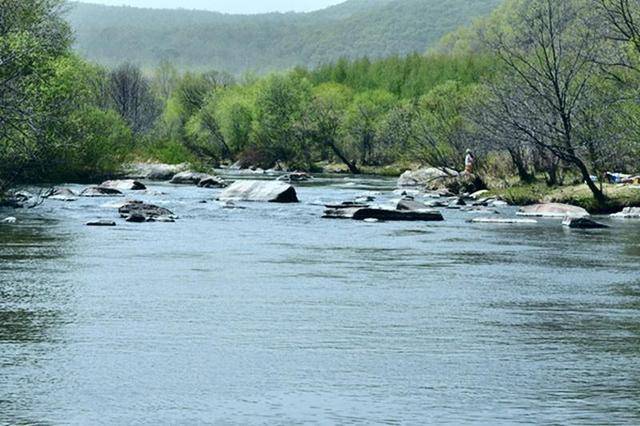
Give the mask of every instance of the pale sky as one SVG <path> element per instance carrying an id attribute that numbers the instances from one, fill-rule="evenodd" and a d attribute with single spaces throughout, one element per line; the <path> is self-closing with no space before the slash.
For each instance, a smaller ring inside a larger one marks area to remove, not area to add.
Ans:
<path id="1" fill-rule="evenodd" d="M 79 0 L 89 3 L 112 5 L 126 5 L 138 7 L 165 8 L 176 8 L 209 10 L 230 13 L 260 13 L 276 11 L 284 12 L 291 11 L 309 11 L 323 8 L 343 2 L 345 0 Z"/>

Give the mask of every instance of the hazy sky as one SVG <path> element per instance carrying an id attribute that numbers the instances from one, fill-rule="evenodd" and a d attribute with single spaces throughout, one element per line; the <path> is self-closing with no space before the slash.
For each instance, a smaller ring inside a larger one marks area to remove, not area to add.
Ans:
<path id="1" fill-rule="evenodd" d="M 320 9 L 325 7 L 343 2 L 345 0 L 80 0 L 89 3 L 94 3 L 112 5 L 126 5 L 140 7 L 167 8 L 177 8 L 210 10 L 231 13 L 259 13 L 275 11 L 307 11 Z"/>

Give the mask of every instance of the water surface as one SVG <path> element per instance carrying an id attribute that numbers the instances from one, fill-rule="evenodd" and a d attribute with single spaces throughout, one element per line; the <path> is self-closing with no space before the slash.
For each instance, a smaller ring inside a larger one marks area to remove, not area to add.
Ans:
<path id="1" fill-rule="evenodd" d="M 640 223 L 615 222 L 610 230 L 568 231 L 553 221 L 532 225 L 467 225 L 470 213 L 445 210 L 445 223 L 363 223 L 321 220 L 322 202 L 340 201 L 364 194 L 392 197 L 393 181 L 371 178 L 351 179 L 327 178 L 299 188 L 300 205 L 244 204 L 245 209 L 227 210 L 213 200 L 218 191 L 151 183 L 154 193 L 136 197 L 171 208 L 181 217 L 175 224 L 129 224 L 119 221 L 116 228 L 91 228 L 83 225 L 88 219 L 117 218 L 116 210 L 106 205 L 119 199 L 82 199 L 73 203 L 48 202 L 32 211 L 0 212 L 0 216 L 17 215 L 19 224 L 0 226 L 0 423 L 89 424 L 389 424 L 460 423 L 639 424 L 640 416 Z"/>

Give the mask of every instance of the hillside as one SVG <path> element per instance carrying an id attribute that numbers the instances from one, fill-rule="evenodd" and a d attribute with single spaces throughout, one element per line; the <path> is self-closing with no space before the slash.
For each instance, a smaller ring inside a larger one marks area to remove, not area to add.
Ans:
<path id="1" fill-rule="evenodd" d="M 160 10 L 103 6 L 81 3 L 71 3 L 67 18 L 76 32 L 76 49 L 86 58 L 110 66 L 126 61 L 134 62 L 146 67 L 153 67 L 163 60 L 169 60 L 182 69 L 217 69 L 237 73 L 252 71 L 261 73 L 300 65 L 313 66 L 343 57 L 351 58 L 365 56 L 373 58 L 424 50 L 439 40 L 442 36 L 477 17 L 490 13 L 502 0 L 349 0 L 344 3 L 319 11 L 308 13 L 277 13 L 257 15 L 231 15 L 212 12 L 180 10 Z"/>

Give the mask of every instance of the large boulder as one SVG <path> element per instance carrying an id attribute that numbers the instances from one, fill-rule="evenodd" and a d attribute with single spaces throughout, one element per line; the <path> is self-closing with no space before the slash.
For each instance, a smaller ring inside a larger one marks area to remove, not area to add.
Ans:
<path id="1" fill-rule="evenodd" d="M 187 164 L 182 164 L 174 165 L 158 163 L 135 163 L 125 166 L 124 176 L 131 179 L 142 179 L 160 181 L 172 179 L 177 173 L 187 170 L 188 166 Z"/>
<path id="2" fill-rule="evenodd" d="M 398 180 L 398 187 L 418 187 L 429 186 L 441 179 L 458 176 L 458 172 L 454 170 L 448 169 L 443 170 L 438 168 L 428 167 L 403 173 Z"/>
<path id="3" fill-rule="evenodd" d="M 136 180 L 130 179 L 125 180 L 111 180 L 103 182 L 99 187 L 107 188 L 116 189 L 120 191 L 126 191 L 130 190 L 134 191 L 145 190 L 147 189 L 145 185 L 140 182 Z"/>
<path id="4" fill-rule="evenodd" d="M 325 210 L 323 217 L 330 219 L 349 219 L 361 221 L 371 220 L 386 221 L 443 221 L 444 219 L 440 212 L 433 210 L 413 210 L 409 211 L 393 209 L 377 208 L 342 208 L 340 209 L 329 209 Z"/>
<path id="5" fill-rule="evenodd" d="M 612 218 L 621 219 L 640 219 L 640 207 L 629 207 L 627 208 L 626 208 L 621 212 L 614 214 L 611 215 Z"/>
<path id="6" fill-rule="evenodd" d="M 83 190 L 80 194 L 81 197 L 117 197 L 125 195 L 120 191 L 116 189 L 99 186 L 92 186 L 94 187 L 89 187 Z"/>
<path id="7" fill-rule="evenodd" d="M 119 208 L 119 212 L 122 218 L 124 218 L 130 222 L 173 222 L 176 218 L 173 212 L 165 208 L 150 204 L 147 204 L 140 201 L 131 201 Z"/>
<path id="8" fill-rule="evenodd" d="M 546 204 L 540 204 L 522 207 L 518 212 L 517 215 L 521 216 L 563 219 L 567 217 L 590 217 L 589 213 L 583 208 L 571 205 L 556 203 L 548 203 Z"/>
<path id="9" fill-rule="evenodd" d="M 223 191 L 219 198 L 220 200 L 225 201 L 229 200 L 234 201 L 250 201 L 263 202 L 286 203 L 296 203 L 299 201 L 294 187 L 286 183 L 279 181 L 267 181 L 241 180 L 234 183 Z"/>

